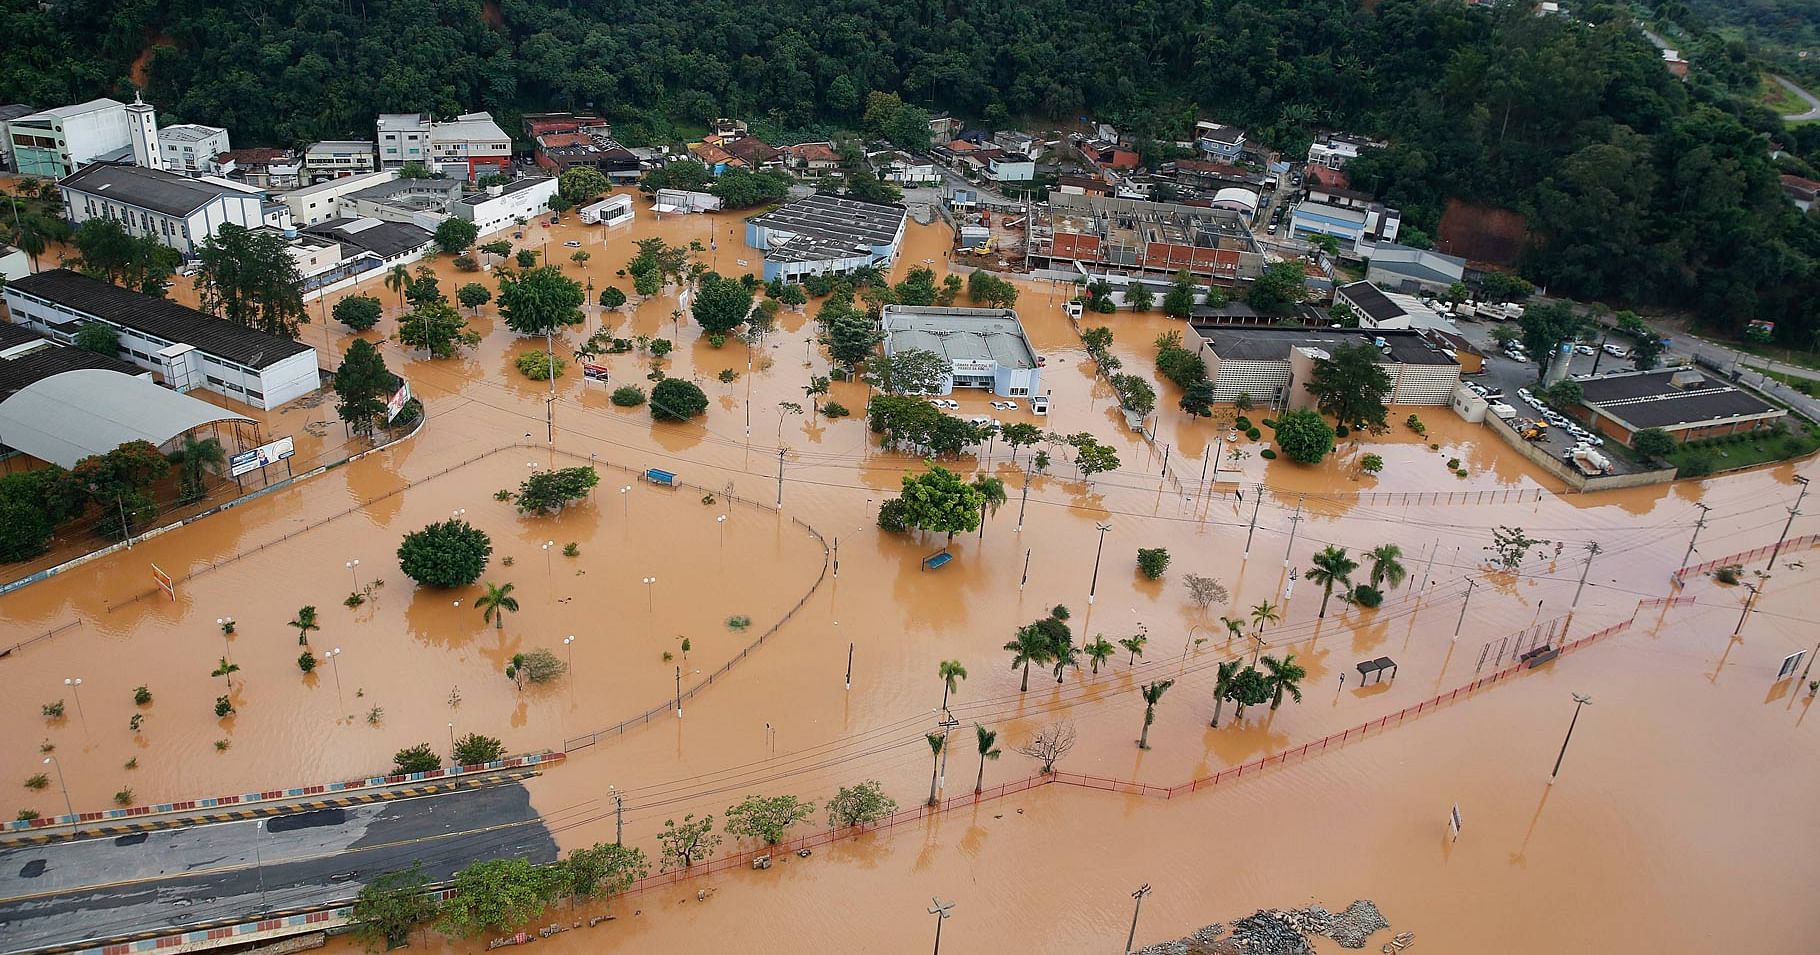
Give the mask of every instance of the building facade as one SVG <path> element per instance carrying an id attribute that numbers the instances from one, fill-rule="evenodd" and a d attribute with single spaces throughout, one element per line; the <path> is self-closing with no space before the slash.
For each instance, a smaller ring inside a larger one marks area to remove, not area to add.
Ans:
<path id="1" fill-rule="evenodd" d="M 339 178 L 361 175 L 378 171 L 378 166 L 375 145 L 372 141 L 323 141 L 311 145 L 304 151 L 303 172 L 312 184 Z"/>
<path id="2" fill-rule="evenodd" d="M 865 202 L 818 192 L 747 220 L 746 243 L 764 253 L 764 279 L 792 281 L 811 274 L 847 273 L 865 266 L 886 266 L 894 261 L 906 230 L 907 212 L 903 205 Z"/>
<path id="3" fill-rule="evenodd" d="M 482 175 L 503 173 L 511 162 L 511 140 L 487 112 L 462 114 L 450 120 L 435 121 L 427 114 L 381 114 L 376 121 L 376 145 L 381 169 L 396 169 L 408 163 L 419 163 L 432 171 L 471 181 Z"/>
<path id="4" fill-rule="evenodd" d="M 132 147 L 126 104 L 112 99 L 102 98 L 75 105 L 46 110 L 12 119 L 6 123 L 16 169 L 20 174 L 61 179 L 109 154 Z"/>
<path id="5" fill-rule="evenodd" d="M 1199 353 L 1206 364 L 1217 402 L 1232 402 L 1243 393 L 1260 404 L 1275 408 L 1299 408 L 1313 405 L 1313 396 L 1302 386 L 1310 379 L 1316 362 L 1329 358 L 1335 348 L 1366 343 L 1379 349 L 1382 365 L 1393 383 L 1387 404 L 1447 405 L 1460 381 L 1461 365 L 1439 344 L 1414 330 L 1365 330 L 1355 329 L 1219 326 L 1190 320 L 1190 333 L 1184 335 L 1184 347 Z"/>
<path id="6" fill-rule="evenodd" d="M 223 128 L 192 124 L 178 124 L 158 129 L 157 142 L 164 170 L 193 177 L 208 174 L 214 157 L 230 150 L 228 131 Z"/>
<path id="7" fill-rule="evenodd" d="M 198 247 L 226 223 L 251 229 L 268 224 L 282 226 L 289 224 L 289 210 L 281 205 L 269 209 L 264 195 L 256 189 L 220 179 L 193 179 L 166 171 L 98 162 L 60 181 L 66 219 L 76 226 L 91 219 L 104 218 L 119 222 L 131 236 L 150 236 L 188 258 L 194 256 Z"/>
<path id="8" fill-rule="evenodd" d="M 557 194 L 558 180 L 554 177 L 524 177 L 502 186 L 490 186 L 482 192 L 464 197 L 449 206 L 452 215 L 475 224 L 482 236 L 550 212 L 550 199 Z"/>
<path id="9" fill-rule="evenodd" d="M 314 348 L 214 317 L 161 298 L 143 295 L 64 269 L 52 269 L 8 284 L 2 292 L 12 318 L 60 342 L 70 343 L 83 323 L 100 322 L 119 331 L 121 359 L 159 375 L 164 384 L 180 392 L 202 388 L 268 411 L 320 388 L 320 374 Z"/>

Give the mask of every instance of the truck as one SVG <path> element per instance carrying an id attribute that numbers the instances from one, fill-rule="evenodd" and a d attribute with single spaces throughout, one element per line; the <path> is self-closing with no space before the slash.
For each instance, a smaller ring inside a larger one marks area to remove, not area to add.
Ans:
<path id="1" fill-rule="evenodd" d="M 1475 307 L 1479 317 L 1495 321 L 1515 320 L 1521 318 L 1524 312 L 1524 306 L 1516 303 L 1480 303 Z"/>
<path id="2" fill-rule="evenodd" d="M 1589 446 L 1577 446 L 1566 453 L 1568 460 L 1581 472 L 1590 476 L 1595 476 L 1609 473 L 1612 461 Z"/>

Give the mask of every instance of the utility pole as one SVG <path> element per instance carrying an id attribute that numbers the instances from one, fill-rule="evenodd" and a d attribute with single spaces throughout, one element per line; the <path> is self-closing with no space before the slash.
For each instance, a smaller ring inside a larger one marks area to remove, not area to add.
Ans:
<path id="1" fill-rule="evenodd" d="M 1800 507 L 1810 480 L 1797 474 L 1793 479 L 1801 486 L 1794 506 L 1789 509 L 1789 518 L 1779 537 L 1765 570 L 1772 570 L 1788 534 L 1792 527 L 1793 520 L 1800 514 Z"/>
<path id="2" fill-rule="evenodd" d="M 1090 607 L 1094 602 L 1097 585 L 1097 578 L 1105 535 L 1113 526 L 1107 522 L 1096 522 L 1096 527 L 1100 534 L 1090 586 L 1089 599 Z"/>
<path id="3" fill-rule="evenodd" d="M 1739 635 L 1746 620 L 1754 605 L 1755 601 L 1761 592 L 1761 587 L 1755 584 L 1745 583 L 1746 588 L 1750 591 L 1739 619 L 1734 629 L 1734 637 Z"/>
<path id="4" fill-rule="evenodd" d="M 1020 585 L 1020 591 L 1022 591 L 1027 583 L 1028 577 L 1028 570 L 1033 549 L 1027 548 Z"/>
<path id="5" fill-rule="evenodd" d="M 838 579 L 839 560 L 838 557 L 838 537 L 833 537 L 832 556 L 833 578 Z"/>
<path id="6" fill-rule="evenodd" d="M 683 714 L 680 691 L 680 664 L 675 668 L 676 692 L 676 713 L 679 720 Z"/>
<path id="7" fill-rule="evenodd" d="M 1262 497 L 1262 487 L 1254 488 L 1254 510 L 1250 520 L 1246 544 L 1241 560 L 1248 560 L 1250 550 L 1257 523 Z"/>
<path id="8" fill-rule="evenodd" d="M 1576 611 L 1581 594 L 1586 583 L 1592 561 L 1601 551 L 1600 545 L 1596 542 L 1589 542 L 1586 547 L 1588 556 L 1569 611 Z"/>
<path id="9" fill-rule="evenodd" d="M 847 690 L 851 690 L 851 681 L 852 665 L 854 650 L 854 642 L 849 642 L 849 651 L 847 657 L 847 665 L 845 681 L 845 686 Z"/>
<path id="10" fill-rule="evenodd" d="M 1204 448 L 1203 461 L 1203 466 L 1198 485 L 1204 485 L 1206 481 L 1207 468 L 1208 460 L 1211 455 L 1211 446 Z M 1217 480 L 1217 470 L 1216 472 L 1216 482 Z"/>
<path id="11" fill-rule="evenodd" d="M 1141 909 L 1142 899 L 1153 890 L 1148 883 L 1145 883 L 1131 894 L 1135 901 L 1133 919 L 1125 950 L 1128 955 L 1132 950 L 1135 940 L 1135 934 Z"/>
<path id="12" fill-rule="evenodd" d="M 937 897 L 932 897 L 932 905 L 927 911 L 931 914 L 937 916 L 937 929 L 935 935 L 934 951 L 935 955 L 939 955 L 942 923 L 950 917 L 950 910 L 956 905 L 952 901 L 944 903 Z"/>
<path id="13" fill-rule="evenodd" d="M 1023 473 L 1024 478 L 1020 501 L 1020 507 L 1016 530 L 1017 532 L 1021 532 L 1024 520 L 1028 494 L 1030 470 L 1026 467 Z"/>
<path id="14" fill-rule="evenodd" d="M 615 845 L 623 845 L 623 795 L 614 786 L 608 786 L 614 806 L 616 833 Z"/>
<path id="15" fill-rule="evenodd" d="M 778 454 L 777 498 L 777 507 L 781 509 L 783 498 L 784 465 L 786 451 L 780 447 Z"/>
<path id="16" fill-rule="evenodd" d="M 1689 562 L 1694 553 L 1700 530 L 1704 528 L 1706 515 L 1712 509 L 1704 503 L 1694 503 L 1696 507 L 1700 509 L 1701 514 L 1697 521 L 1686 553 L 1680 566 L 1684 567 L 1689 566 Z"/>
<path id="17" fill-rule="evenodd" d="M 1162 463 L 1161 473 L 1163 477 L 1167 477 L 1168 473 L 1167 469 L 1171 448 L 1169 444 L 1165 442 L 1165 456 Z"/>
<path id="18" fill-rule="evenodd" d="M 1468 578 L 1468 589 L 1463 601 L 1461 613 L 1459 619 L 1456 624 L 1456 629 L 1452 639 L 1457 640 L 1476 584 L 1476 579 Z"/>
<path id="19" fill-rule="evenodd" d="M 551 325 L 546 328 L 546 350 L 549 391 L 546 401 L 546 418 L 549 443 L 553 446 L 554 437 L 553 432 L 553 407 L 556 399 L 553 345 L 553 320 Z"/>
<path id="20" fill-rule="evenodd" d="M 1434 543 L 1428 560 L 1424 570 L 1422 583 L 1418 589 L 1418 597 L 1424 592 L 1429 583 L 1432 579 L 1431 573 L 1434 560 L 1438 551 L 1439 540 L 1437 539 Z"/>
<path id="21" fill-rule="evenodd" d="M 1575 711 L 1552 773 L 1548 782 L 1552 787 L 1558 774 L 1574 729 L 1577 724 L 1577 718 L 1582 707 L 1593 701 L 1589 696 L 1573 692 L 1572 696 L 1576 704 Z"/>
<path id="22" fill-rule="evenodd" d="M 1302 518 L 1300 513 L 1305 496 L 1299 497 L 1296 510 L 1289 520 L 1291 524 L 1291 531 L 1283 562 L 1285 568 L 1289 567 L 1294 542 L 1299 523 Z"/>

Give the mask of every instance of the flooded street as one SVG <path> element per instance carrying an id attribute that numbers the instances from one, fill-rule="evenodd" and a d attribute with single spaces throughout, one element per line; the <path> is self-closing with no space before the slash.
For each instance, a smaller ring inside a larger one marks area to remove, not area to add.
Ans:
<path id="1" fill-rule="evenodd" d="M 1808 549 L 1788 550 L 1767 580 L 1735 641 L 1747 590 L 1690 577 L 1681 607 L 1638 607 L 1667 595 L 1704 505 L 1711 508 L 1691 563 L 1774 543 L 1790 516 L 1797 465 L 1602 495 L 1575 495 L 1447 408 L 1393 409 L 1389 434 L 1352 442 L 1317 468 L 1261 459 L 1244 439 L 1216 494 L 1198 479 L 1222 433 L 1177 411 L 1175 388 L 1153 373 L 1154 338 L 1179 325 L 1158 315 L 1105 315 L 1126 372 L 1150 377 L 1159 392 L 1155 443 L 1128 429 L 1061 310 L 1073 287 L 1021 282 L 1018 307 L 1055 399 L 1050 418 L 992 411 L 981 394 L 958 395 L 961 411 L 1095 435 L 1118 449 L 1122 467 L 1085 483 L 1063 459 L 1024 486 L 1028 456 L 1001 443 L 946 466 L 1000 476 L 1011 496 L 978 533 L 947 539 L 880 533 L 875 512 L 923 462 L 880 451 L 864 429 L 865 384 L 836 382 L 831 394 L 853 417 L 786 414 L 812 375 L 828 374 L 812 314 L 787 310 L 754 355 L 737 339 L 715 350 L 678 306 L 674 288 L 619 313 L 592 306 L 559 355 L 596 328 L 676 339 L 665 372 L 697 381 L 711 400 L 704 418 L 653 426 L 648 409 L 611 406 L 610 387 L 643 381 L 650 358 L 605 355 L 613 384 L 584 381 L 574 364 L 556 383 L 554 450 L 544 444 L 546 384 L 519 376 L 511 358 L 544 343 L 511 335 L 490 303 L 470 320 L 481 346 L 449 361 L 381 349 L 427 405 L 426 427 L 399 445 L 0 599 L 0 646 L 40 638 L 0 661 L 1 761 L 18 785 L 53 747 L 77 809 L 105 809 L 124 786 L 143 804 L 384 772 L 396 749 L 472 731 L 500 737 L 511 752 L 553 749 L 657 705 L 730 662 L 808 595 L 792 618 L 683 709 L 593 742 L 529 784 L 536 806 L 565 850 L 614 838 L 610 785 L 625 795 L 624 836 L 654 858 L 663 821 L 785 791 L 822 803 L 838 788 L 875 778 L 903 809 L 927 798 L 944 659 L 962 662 L 943 796 L 968 794 L 981 766 L 970 723 L 998 730 L 1004 755 L 983 765 L 988 788 L 1037 771 L 1016 749 L 1051 720 L 1071 720 L 1080 737 L 1060 770 L 1170 787 L 1387 716 L 1511 665 L 1519 649 L 1635 620 L 1621 633 L 1404 723 L 1243 780 L 1168 800 L 1051 785 L 793 856 L 593 907 L 618 919 L 548 943 L 565 951 L 918 949 L 933 932 L 928 897 L 956 900 L 944 951 L 1112 951 L 1129 927 L 1132 888 L 1151 882 L 1137 940 L 1159 941 L 1263 908 L 1374 899 L 1394 926 L 1433 951 L 1804 951 L 1820 920 L 1789 904 L 1820 875 L 1808 803 L 1818 782 L 1806 686 L 1775 677 L 1783 658 L 1817 642 Z M 642 199 L 632 227 L 528 226 L 525 239 L 599 294 L 646 236 L 716 244 L 703 261 L 731 275 L 760 267 L 733 214 L 652 220 Z M 415 591 L 393 557 L 402 534 L 460 511 L 494 538 L 485 582 L 515 582 L 521 609 L 496 630 L 471 604 L 480 587 Z M 1142 657 L 1118 651 L 1099 670 L 1031 668 L 1027 693 L 1003 644 L 1060 603 L 1077 641 L 1144 637 Z M 1302 576 L 1329 544 L 1363 551 L 1397 545 L 1409 578 L 1373 610 L 1342 602 Z M 1211 718 L 1219 662 L 1294 652 L 1304 698 Z M 583 464 L 609 462 L 593 498 L 554 518 L 525 518 L 493 495 L 540 467 Z M 501 672 L 512 655 L 573 636 L 573 674 L 520 692 Z M 913 226 L 895 273 L 926 262 L 945 272 L 946 228 Z M 1541 540 L 1513 572 L 1484 569 L 1497 526 Z M 319 610 L 310 648 L 344 653 L 305 677 L 292 620 L 304 604 Z M 1591 694 L 1556 786 L 1546 783 L 1573 709 L 1570 692 Z M 334 365 L 351 335 L 318 319 L 302 333 Z M 1188 598 L 1185 574 L 1218 578 L 1231 596 L 1203 611 Z M 1142 751 L 1143 683 L 1172 679 Z M 394 332 L 399 299 L 374 278 L 359 289 L 388 303 L 373 342 Z M 0 807 L 61 812 L 56 781 Z M 1136 549 L 1162 547 L 1172 558 L 1161 581 L 1137 572 Z M 492 276 L 461 272 L 435 259 L 444 292 Z M 638 477 L 660 467 L 699 488 L 658 489 Z M 1383 657 L 1398 669 L 1362 687 L 1357 664 Z M 153 588 L 151 562 L 178 579 L 175 603 Z M 1250 609 L 1266 601 L 1280 617 L 1256 635 Z M 240 667 L 231 690 L 211 673 L 225 655 Z M 1386 460 L 1376 478 L 1355 474 L 1366 449 Z M 370 602 L 348 609 L 344 596 L 380 580 Z M 929 572 L 920 559 L 946 546 L 955 561 Z M 1458 803 L 1466 830 L 1449 842 L 1446 815 Z M 568 263 L 569 239 L 592 253 L 585 270 Z M 67 696 L 67 715 L 47 721 L 39 707 Z M 226 693 L 238 713 L 217 721 L 211 704 Z M 1423 439 L 1400 425 L 1412 410 L 1428 425 Z M 431 936 L 431 949 L 482 950 Z M 1820 529 L 1797 516 L 1791 537 Z"/>

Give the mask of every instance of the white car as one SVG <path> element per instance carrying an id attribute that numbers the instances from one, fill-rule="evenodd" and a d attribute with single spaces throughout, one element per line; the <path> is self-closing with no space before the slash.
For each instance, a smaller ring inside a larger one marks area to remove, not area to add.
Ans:
<path id="1" fill-rule="evenodd" d="M 989 402 L 990 407 L 996 410 L 1006 410 L 1013 411 L 1018 410 L 1018 406 L 1015 401 L 1003 400 L 996 400 Z"/>
<path id="2" fill-rule="evenodd" d="M 1627 354 L 1626 350 L 1619 346 L 1607 343 L 1603 347 L 1603 351 L 1608 355 L 1618 358 L 1625 358 Z"/>
<path id="3" fill-rule="evenodd" d="M 1584 344 L 1574 346 L 1575 352 L 1582 355 L 1594 355 L 1596 350 L 1590 345 Z"/>
<path id="4" fill-rule="evenodd" d="M 580 248 L 582 243 L 577 240 L 569 240 L 564 242 L 564 246 L 570 248 Z"/>
<path id="5" fill-rule="evenodd" d="M 981 427 L 985 427 L 994 424 L 994 420 L 988 416 L 980 415 L 967 417 L 968 423 Z"/>
<path id="6" fill-rule="evenodd" d="M 1507 351 L 1505 354 L 1507 358 L 1518 363 L 1525 364 L 1529 362 L 1529 358 L 1525 355 L 1521 353 L 1513 351 Z"/>

